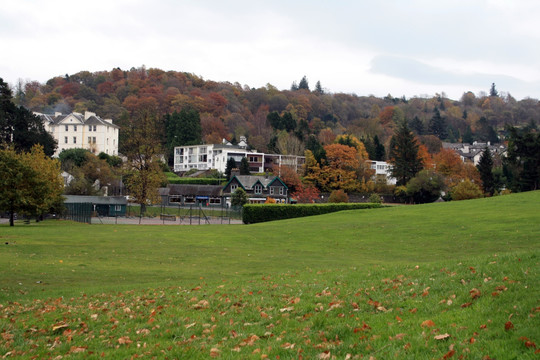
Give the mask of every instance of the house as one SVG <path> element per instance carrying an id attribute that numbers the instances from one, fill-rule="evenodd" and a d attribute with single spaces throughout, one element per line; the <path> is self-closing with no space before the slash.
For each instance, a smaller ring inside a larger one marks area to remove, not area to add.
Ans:
<path id="1" fill-rule="evenodd" d="M 223 196 L 229 205 L 230 203 L 232 195 L 238 188 L 242 188 L 248 195 L 249 203 L 264 203 L 268 197 L 273 198 L 278 203 L 288 203 L 289 201 L 288 187 L 279 177 L 275 176 L 236 175 L 234 175 L 222 189 Z"/>
<path id="2" fill-rule="evenodd" d="M 375 171 L 374 176 L 374 180 L 378 182 L 383 182 L 389 185 L 395 185 L 397 182 L 396 178 L 392 177 L 391 171 L 392 169 L 392 165 L 384 161 L 367 160 L 368 163 L 371 169 Z"/>
<path id="3" fill-rule="evenodd" d="M 58 146 L 54 156 L 58 156 L 62 151 L 68 149 L 81 148 L 86 149 L 96 154 L 103 153 L 114 156 L 118 155 L 118 148 L 119 126 L 115 125 L 111 119 L 102 119 L 94 113 L 86 111 L 84 115 L 76 112 L 66 115 L 59 113 L 52 115 L 37 113 L 33 113 L 41 118 L 47 131 L 52 135 L 57 142 Z"/>
<path id="4" fill-rule="evenodd" d="M 473 144 L 463 143 L 443 143 L 443 149 L 450 149 L 456 152 L 460 157 L 463 162 L 468 162 L 473 164 L 476 166 L 479 162 L 483 152 L 486 147 L 490 150 L 492 156 L 498 155 L 499 156 L 503 156 L 507 151 L 507 147 L 502 144 L 496 145 L 492 145 L 490 142 L 484 143 L 474 141 Z"/>
<path id="5" fill-rule="evenodd" d="M 223 202 L 222 191 L 222 185 L 206 185 L 184 184 L 168 184 L 166 188 L 160 188 L 159 190 L 163 205 L 167 206 L 174 205 L 178 205 L 182 206 L 191 205 L 218 206 L 222 206 Z"/>
<path id="6" fill-rule="evenodd" d="M 224 173 L 226 169 L 228 160 L 233 158 L 238 166 L 244 157 L 248 160 L 250 171 L 254 173 L 263 173 L 268 170 L 271 170 L 274 165 L 280 166 L 285 165 L 293 167 L 298 172 L 305 162 L 305 157 L 293 155 L 267 154 L 256 151 L 249 148 L 246 137 L 241 136 L 238 145 L 234 145 L 225 140 L 220 144 L 209 144 L 175 147 L 174 152 L 174 172 L 184 172 L 192 169 L 205 170 L 214 169 Z"/>
<path id="7" fill-rule="evenodd" d="M 64 195 L 65 198 L 64 203 L 69 213 L 77 211 L 77 205 L 86 204 L 91 204 L 91 210 L 94 216 L 125 216 L 127 208 L 127 199 L 123 196 L 90 196 L 68 195 Z"/>

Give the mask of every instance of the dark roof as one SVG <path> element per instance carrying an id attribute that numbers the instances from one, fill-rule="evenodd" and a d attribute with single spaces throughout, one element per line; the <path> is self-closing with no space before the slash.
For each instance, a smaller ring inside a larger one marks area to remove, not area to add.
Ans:
<path id="1" fill-rule="evenodd" d="M 222 188 L 226 188 L 235 178 L 239 182 L 242 187 L 247 190 L 252 190 L 256 183 L 260 183 L 265 189 L 272 183 L 276 180 L 280 182 L 285 188 L 288 188 L 279 177 L 275 176 L 250 175 L 249 175 L 236 175 Z"/>
<path id="2" fill-rule="evenodd" d="M 91 196 L 69 195 L 64 195 L 65 198 L 64 203 L 84 203 L 103 204 L 107 204 L 118 205 L 127 204 L 127 199 L 123 196 Z"/>
<path id="3" fill-rule="evenodd" d="M 55 115 L 41 114 L 39 115 L 43 120 L 53 124 L 58 125 L 65 119 L 70 116 L 74 117 L 77 120 L 83 125 L 101 125 L 110 126 L 114 128 L 119 128 L 119 126 L 93 115 L 89 117 L 89 118 L 85 120 L 85 116 L 81 114 L 77 113 L 73 113 L 66 115 Z"/>
<path id="4" fill-rule="evenodd" d="M 170 184 L 166 186 L 169 190 L 168 195 L 181 195 L 204 196 L 221 196 L 221 192 L 222 188 L 220 185 L 207 185 L 185 184 Z"/>

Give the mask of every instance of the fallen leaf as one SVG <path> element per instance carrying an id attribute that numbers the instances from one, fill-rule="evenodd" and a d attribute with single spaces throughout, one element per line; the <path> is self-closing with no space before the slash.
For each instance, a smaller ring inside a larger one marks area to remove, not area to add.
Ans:
<path id="1" fill-rule="evenodd" d="M 123 336 L 118 339 L 118 343 L 121 345 L 128 345 L 132 343 L 133 341 L 127 336 Z"/>
<path id="2" fill-rule="evenodd" d="M 78 353 L 85 352 L 87 349 L 87 347 L 81 347 L 73 346 L 71 347 L 69 352 L 72 353 Z"/>
<path id="3" fill-rule="evenodd" d="M 287 343 L 282 344 L 281 348 L 282 347 L 284 349 L 293 349 L 295 347 L 295 343 L 291 343 L 293 344 L 287 342 Z"/>
<path id="4" fill-rule="evenodd" d="M 292 307 L 289 307 L 283 308 L 278 311 L 282 312 L 288 312 L 294 310 L 294 307 L 290 306 Z"/>
<path id="5" fill-rule="evenodd" d="M 52 326 L 52 328 L 53 332 L 63 328 L 67 328 L 69 325 L 63 322 L 59 323 L 57 323 Z"/>
<path id="6" fill-rule="evenodd" d="M 505 323 L 505 330 L 508 331 L 514 328 L 514 326 L 512 322 L 510 321 L 509 321 Z"/>
<path id="7" fill-rule="evenodd" d="M 213 357 L 217 357 L 221 354 L 220 353 L 219 349 L 215 348 L 211 348 L 210 352 L 210 356 Z"/>
<path id="8" fill-rule="evenodd" d="M 331 355 L 330 351 L 326 351 L 322 353 L 320 354 L 319 354 L 317 358 L 320 359 L 324 359 L 322 360 L 329 359 L 330 359 Z"/>
<path id="9" fill-rule="evenodd" d="M 443 359 L 448 359 L 454 356 L 455 352 L 455 350 L 451 350 L 443 356 Z"/>
<path id="10" fill-rule="evenodd" d="M 471 298 L 474 299 L 475 299 L 481 296 L 481 294 L 480 290 L 479 290 L 475 288 L 473 288 L 473 289 L 469 291 L 471 295 Z"/>
<path id="11" fill-rule="evenodd" d="M 443 334 L 442 334 L 434 336 L 434 339 L 437 340 L 444 340 L 450 337 L 451 336 L 447 333 Z"/>
<path id="12" fill-rule="evenodd" d="M 421 323 L 421 327 L 434 327 L 435 325 L 435 323 L 431 320 L 425 320 L 425 321 Z"/>

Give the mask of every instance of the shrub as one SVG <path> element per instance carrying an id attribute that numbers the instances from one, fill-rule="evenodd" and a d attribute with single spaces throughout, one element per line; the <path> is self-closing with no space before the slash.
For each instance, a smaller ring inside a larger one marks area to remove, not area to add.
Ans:
<path id="1" fill-rule="evenodd" d="M 246 204 L 243 208 L 243 223 L 250 224 L 285 219 L 317 215 L 346 210 L 380 208 L 384 205 L 369 203 L 343 203 L 339 204 L 333 203 L 327 204 L 298 204 L 294 205 L 290 204 Z"/>
<path id="2" fill-rule="evenodd" d="M 451 195 L 452 195 L 452 200 L 463 200 L 480 198 L 484 197 L 481 189 L 479 186 L 467 179 L 453 187 Z"/>
<path id="3" fill-rule="evenodd" d="M 374 193 L 370 195 L 369 200 L 370 203 L 378 203 L 378 204 L 382 203 L 381 197 L 378 194 Z"/>
<path id="4" fill-rule="evenodd" d="M 343 190 L 339 189 L 340 190 L 336 190 L 332 191 L 329 197 L 329 202 L 332 203 L 348 203 L 348 196 Z"/>
<path id="5" fill-rule="evenodd" d="M 233 207 L 245 205 L 248 201 L 248 196 L 245 191 L 241 188 L 239 188 L 235 190 L 236 191 L 232 194 L 231 203 Z"/>

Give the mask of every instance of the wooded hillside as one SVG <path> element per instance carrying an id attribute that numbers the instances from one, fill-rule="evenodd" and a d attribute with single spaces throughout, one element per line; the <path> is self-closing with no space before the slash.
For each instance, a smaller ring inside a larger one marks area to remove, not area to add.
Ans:
<path id="1" fill-rule="evenodd" d="M 63 77 L 55 77 L 42 84 L 37 82 L 19 83 L 13 90 L 16 104 L 44 113 L 93 111 L 103 118 L 111 118 L 120 126 L 127 121 L 130 112 L 142 103 L 151 102 L 157 104 L 162 116 L 185 109 L 196 110 L 200 115 L 203 142 L 218 143 L 224 138 L 234 140 L 245 134 L 250 145 L 260 151 L 302 154 L 311 134 L 323 145 L 332 143 L 336 135 L 349 134 L 361 139 L 378 137 L 382 143 L 387 145 L 399 120 L 406 119 L 411 129 L 418 135 L 433 135 L 442 140 L 453 142 L 496 141 L 506 125 L 535 127 L 540 115 L 540 102 L 536 99 L 517 100 L 508 93 L 498 93 L 494 85 L 486 84 L 486 93 L 474 94 L 465 90 L 460 100 L 447 99 L 443 92 L 430 98 L 397 98 L 390 95 L 383 98 L 340 93 L 327 93 L 319 82 L 311 87 L 305 76 L 288 90 L 279 90 L 270 84 L 257 89 L 235 83 L 210 81 L 189 73 L 143 67 L 126 70 L 117 69 L 92 73 L 85 71 Z"/>

